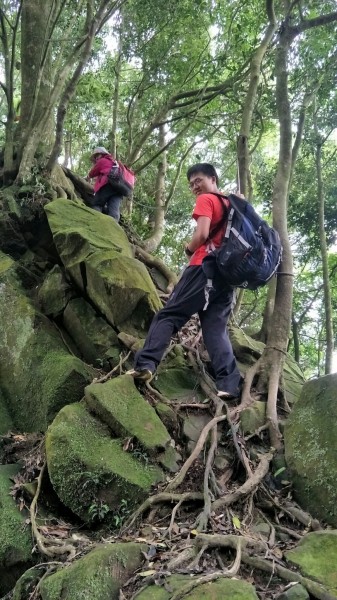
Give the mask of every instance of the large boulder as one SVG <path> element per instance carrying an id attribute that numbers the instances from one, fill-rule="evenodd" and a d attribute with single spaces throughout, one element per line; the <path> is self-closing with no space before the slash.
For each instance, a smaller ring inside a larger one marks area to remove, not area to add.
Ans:
<path id="1" fill-rule="evenodd" d="M 145 544 L 130 543 L 102 544 L 77 561 L 70 566 L 60 570 L 43 581 L 40 586 L 40 592 L 42 600 L 62 600 L 66 598 L 70 600 L 119 600 L 120 596 L 119 591 L 122 586 L 142 564 L 147 547 Z"/>
<path id="2" fill-rule="evenodd" d="M 63 314 L 63 323 L 64 327 L 74 342 L 85 361 L 97 367 L 103 367 L 108 369 L 118 364 L 120 351 L 120 344 L 116 333 L 109 323 L 99 315 L 87 301 L 82 298 L 75 298 L 68 303 Z"/>
<path id="3" fill-rule="evenodd" d="M 164 478 L 163 474 L 159 467 L 150 465 L 148 461 L 142 462 L 123 449 L 123 439 L 112 439 L 110 429 L 91 414 L 83 403 L 76 403 L 65 407 L 60 411 L 48 429 L 46 436 L 46 453 L 49 476 L 54 489 L 62 502 L 83 520 L 89 522 L 101 516 L 110 516 L 118 512 L 123 502 L 129 511 L 150 494 L 151 486 Z"/>
<path id="4" fill-rule="evenodd" d="M 143 448 L 151 454 L 164 450 L 170 442 L 170 436 L 156 412 L 139 392 L 135 386 L 133 377 L 129 375 L 123 375 L 102 384 L 91 384 L 85 388 L 85 399 L 90 410 L 109 426 L 117 437 L 135 437 Z"/>
<path id="5" fill-rule="evenodd" d="M 16 427 L 21 430 L 30 431 L 45 430 L 59 409 L 66 404 L 77 401 L 82 397 L 84 386 L 92 380 L 95 372 L 86 365 L 78 358 L 70 354 L 56 328 L 36 308 L 24 289 L 16 273 L 14 261 L 8 256 L 0 253 L 0 320 L 1 324 L 0 335 L 0 389 L 5 400 L 7 409 Z"/>
<path id="6" fill-rule="evenodd" d="M 14 585 L 17 579 L 32 563 L 32 541 L 30 529 L 24 524 L 27 516 L 24 512 L 20 512 L 14 500 L 10 494 L 10 490 L 12 483 L 12 478 L 16 475 L 19 470 L 18 465 L 2 465 L 0 468 L 0 596 L 5 595 Z"/>
<path id="7" fill-rule="evenodd" d="M 42 312 L 55 318 L 59 315 L 62 314 L 69 300 L 76 295 L 69 283 L 66 279 L 63 271 L 59 265 L 55 265 L 47 274 L 38 292 L 38 299 Z"/>
<path id="8" fill-rule="evenodd" d="M 40 581 L 39 588 L 39 597 L 43 600 L 100 600 L 120 600 L 120 589 L 141 565 L 144 560 L 144 554 L 148 548 L 146 544 L 127 542 L 125 543 L 108 543 L 98 545 L 91 551 L 64 568 L 62 568 Z M 26 600 L 32 596 L 43 573 L 42 569 L 34 568 L 25 572 L 16 584 L 13 595 L 13 600 Z"/>
<path id="9" fill-rule="evenodd" d="M 293 409 L 285 425 L 285 453 L 286 461 L 290 471 L 296 497 L 300 505 L 311 512 L 313 516 L 320 518 L 332 525 L 337 527 L 337 490 L 336 483 L 337 461 L 336 445 L 337 427 L 337 374 L 333 374 L 307 382 L 304 386 L 300 397 Z"/>
<path id="10" fill-rule="evenodd" d="M 287 561 L 298 567 L 303 575 L 321 583 L 324 587 L 333 597 L 337 597 L 337 531 L 320 531 L 312 532 L 306 535 L 293 550 L 288 551 L 286 554 Z"/>
<path id="11" fill-rule="evenodd" d="M 188 365 L 183 353 L 183 349 L 178 345 L 163 362 L 159 365 L 157 374 L 152 384 L 167 400 L 175 400 L 180 403 L 197 401 L 201 401 L 204 397 L 200 391 L 198 384 L 198 378 L 192 368 Z"/>
<path id="12" fill-rule="evenodd" d="M 161 306 L 157 292 L 145 266 L 133 257 L 131 247 L 124 231 L 114 219 L 89 208 L 79 201 L 72 201 L 59 199 L 48 204 L 45 208 L 55 244 L 65 268 L 80 289 L 87 295 L 98 310 L 102 312 L 111 325 L 130 333 L 146 331 L 154 314 Z"/>

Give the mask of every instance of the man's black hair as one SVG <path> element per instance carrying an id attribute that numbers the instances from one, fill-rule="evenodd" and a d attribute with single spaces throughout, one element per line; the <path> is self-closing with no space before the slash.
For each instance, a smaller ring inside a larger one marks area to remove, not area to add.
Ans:
<path id="1" fill-rule="evenodd" d="M 197 173 L 201 173 L 209 177 L 215 177 L 216 181 L 216 183 L 217 187 L 219 183 L 219 179 L 216 170 L 212 164 L 208 163 L 198 163 L 188 168 L 187 173 L 187 177 L 188 181 L 190 180 L 191 176 Z"/>

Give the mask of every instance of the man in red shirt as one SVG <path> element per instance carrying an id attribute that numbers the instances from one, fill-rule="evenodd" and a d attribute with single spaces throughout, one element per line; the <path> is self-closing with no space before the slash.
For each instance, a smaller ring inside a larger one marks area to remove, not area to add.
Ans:
<path id="1" fill-rule="evenodd" d="M 196 196 L 196 203 L 192 215 L 197 224 L 191 239 L 185 246 L 185 252 L 190 259 L 189 264 L 170 297 L 165 307 L 158 312 L 152 322 L 143 348 L 135 354 L 135 369 L 130 372 L 135 378 L 143 381 L 151 379 L 173 335 L 186 323 L 193 314 L 198 313 L 200 319 L 204 341 L 213 367 L 219 397 L 238 397 L 241 378 L 227 332 L 227 323 L 231 310 L 233 289 L 225 284 L 219 276 L 215 275 L 207 306 L 205 300 L 206 277 L 202 267 L 202 261 L 213 249 L 220 246 L 226 222 L 225 212 L 227 203 L 214 194 L 219 194 L 217 173 L 212 164 L 200 163 L 188 168 L 187 176 L 192 193 Z"/>

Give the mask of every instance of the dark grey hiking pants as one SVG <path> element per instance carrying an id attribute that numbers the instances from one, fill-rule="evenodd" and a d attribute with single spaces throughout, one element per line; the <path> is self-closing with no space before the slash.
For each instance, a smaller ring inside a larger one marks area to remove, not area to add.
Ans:
<path id="1" fill-rule="evenodd" d="M 102 212 L 106 204 L 107 207 L 107 214 L 113 218 L 118 222 L 120 218 L 120 206 L 122 199 L 122 197 L 114 192 L 112 186 L 108 183 L 100 188 L 94 195 L 94 200 L 92 206 L 93 209 Z"/>
<path id="2" fill-rule="evenodd" d="M 201 266 L 191 266 L 186 268 L 182 276 L 170 297 L 165 307 L 158 312 L 152 322 L 143 349 L 137 352 L 135 358 L 135 370 L 148 369 L 154 372 L 159 364 L 172 336 L 186 323 L 193 314 L 198 313 L 201 323 L 203 338 L 215 373 L 217 389 L 236 394 L 241 377 L 235 359 L 227 330 L 227 324 L 231 309 L 233 291 L 219 281 L 213 280 L 214 289 L 210 294 L 209 305 L 204 312 L 206 279 Z"/>

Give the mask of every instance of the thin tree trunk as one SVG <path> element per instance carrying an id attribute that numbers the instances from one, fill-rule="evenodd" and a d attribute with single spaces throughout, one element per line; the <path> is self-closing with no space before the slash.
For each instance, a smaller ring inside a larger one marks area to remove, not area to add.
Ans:
<path id="1" fill-rule="evenodd" d="M 16 50 L 16 39 L 21 15 L 22 5 L 19 4 L 17 14 L 9 33 L 8 28 L 8 22 L 2 8 L 0 8 L 0 36 L 3 54 L 4 62 L 5 85 L 1 84 L 6 97 L 7 105 L 7 115 L 5 129 L 4 164 L 3 177 L 4 183 L 10 182 L 14 174 L 14 143 L 15 121 L 14 98 L 14 69 Z"/>
<path id="2" fill-rule="evenodd" d="M 238 180 L 240 191 L 245 197 L 247 196 L 248 184 L 249 158 L 249 147 L 248 145 L 252 119 L 260 77 L 261 67 L 262 62 L 276 28 L 276 22 L 273 4 L 273 0 L 266 0 L 266 10 L 268 17 L 269 23 L 263 39 L 260 45 L 254 53 L 251 61 L 250 72 L 250 80 L 248 89 L 245 100 L 242 118 L 240 131 L 237 144 L 238 164 Z"/>
<path id="3" fill-rule="evenodd" d="M 299 364 L 300 360 L 300 350 L 299 329 L 299 325 L 297 321 L 296 321 L 294 317 L 292 317 L 292 331 L 293 335 L 294 353 L 294 357 L 295 361 Z"/>
<path id="4" fill-rule="evenodd" d="M 114 89 L 113 97 L 112 116 L 111 144 L 111 151 L 113 156 L 117 158 L 117 134 L 118 118 L 119 96 L 119 92 L 121 72 L 123 54 L 122 51 L 123 27 L 123 18 L 121 14 L 121 20 L 119 29 L 118 48 L 118 52 L 115 66 L 114 70 L 115 74 Z"/>
<path id="5" fill-rule="evenodd" d="M 272 326 L 273 320 L 273 316 L 275 304 L 275 300 L 276 284 L 277 282 L 276 277 L 273 277 L 271 281 L 269 282 L 267 290 L 267 297 L 265 306 L 263 314 L 263 319 L 260 331 L 257 336 L 258 340 L 266 343 Z"/>
<path id="6" fill-rule="evenodd" d="M 157 172 L 155 196 L 154 227 L 152 235 L 144 241 L 144 247 L 147 252 L 152 252 L 156 250 L 162 239 L 164 231 L 165 205 L 165 180 L 167 163 L 166 165 L 166 152 L 161 153 L 161 159 L 158 165 Z M 164 148 L 166 143 L 165 134 L 165 126 L 162 124 L 159 128 L 159 148 Z"/>
<path id="7" fill-rule="evenodd" d="M 270 441 L 273 447 L 280 448 L 281 444 L 281 436 L 278 425 L 277 406 L 278 383 L 281 375 L 288 342 L 291 321 L 293 286 L 293 270 L 292 257 L 287 228 L 287 200 L 292 160 L 292 132 L 291 111 L 288 93 L 288 54 L 294 35 L 285 26 L 279 38 L 279 44 L 276 51 L 275 69 L 276 75 L 276 100 L 280 130 L 280 145 L 278 167 L 273 190 L 273 223 L 280 235 L 283 248 L 283 257 L 277 281 L 274 312 L 273 317 L 273 326 L 270 330 L 263 358 L 263 367 L 259 380 L 259 387 L 263 389 L 268 381 L 267 420 L 269 424 Z"/>
<path id="8" fill-rule="evenodd" d="M 322 140 L 318 130 L 316 110 L 314 116 L 314 126 L 316 137 L 315 159 L 317 179 L 317 195 L 318 207 L 319 229 L 320 246 L 322 262 L 324 297 L 325 319 L 326 345 L 325 360 L 325 374 L 330 374 L 332 371 L 332 366 L 334 346 L 334 338 L 332 312 L 331 290 L 329 278 L 328 255 L 325 228 L 324 191 L 322 171 Z"/>

